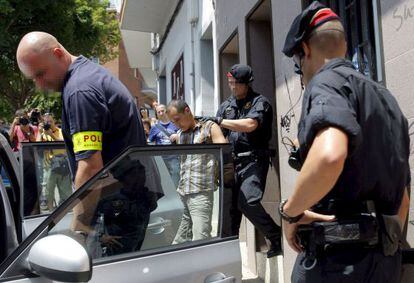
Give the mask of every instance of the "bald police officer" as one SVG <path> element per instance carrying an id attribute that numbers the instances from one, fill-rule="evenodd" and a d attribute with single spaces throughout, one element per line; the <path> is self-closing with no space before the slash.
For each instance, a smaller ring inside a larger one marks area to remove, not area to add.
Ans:
<path id="1" fill-rule="evenodd" d="M 62 117 L 62 130 L 75 187 L 78 188 L 91 177 L 97 173 L 104 165 L 130 145 L 145 145 L 146 142 L 142 124 L 132 97 L 126 87 L 118 80 L 112 76 L 108 70 L 92 62 L 83 56 L 75 56 L 69 53 L 57 40 L 54 36 L 43 32 L 32 32 L 25 35 L 20 41 L 17 52 L 17 60 L 20 69 L 27 78 L 32 79 L 40 89 L 57 91 L 62 93 L 63 110 Z"/>
<path id="2" fill-rule="evenodd" d="M 294 20 L 287 36 L 283 51 L 286 56 L 293 57 L 302 81 L 306 88 L 303 99 L 301 118 L 299 123 L 298 138 L 300 145 L 300 155 L 303 162 L 293 193 L 288 200 L 282 201 L 279 210 L 283 220 L 285 236 L 290 246 L 299 253 L 292 275 L 292 282 L 399 282 L 401 267 L 401 255 L 399 244 L 402 227 L 406 220 L 409 202 L 407 190 L 410 181 L 408 124 L 395 99 L 387 89 L 356 71 L 350 62 L 345 59 L 347 46 L 343 27 L 338 16 L 330 9 L 315 1 Z"/>
<path id="3" fill-rule="evenodd" d="M 270 159 L 268 147 L 272 131 L 273 110 L 268 100 L 263 96 L 253 91 L 249 84 L 254 80 L 252 69 L 246 65 L 238 64 L 233 66 L 227 74 L 229 86 L 233 94 L 229 99 L 222 103 L 216 115 L 225 135 L 231 143 L 234 157 L 235 180 L 234 201 L 238 207 L 233 207 L 233 232 L 237 233 L 240 225 L 241 211 L 271 243 L 267 256 L 272 257 L 280 253 L 281 249 L 280 241 L 281 237 L 281 230 L 262 206 L 261 202 L 265 188 Z"/>

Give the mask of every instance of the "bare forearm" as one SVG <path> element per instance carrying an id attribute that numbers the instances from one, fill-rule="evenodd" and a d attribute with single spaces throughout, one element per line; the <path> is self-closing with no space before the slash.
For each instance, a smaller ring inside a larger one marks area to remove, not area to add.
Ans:
<path id="1" fill-rule="evenodd" d="M 289 216 L 295 216 L 300 214 L 311 207 L 325 196 L 332 189 L 341 173 L 343 168 L 347 153 L 347 136 L 339 130 L 330 128 L 315 138 L 304 164 L 299 174 L 297 182 L 293 194 L 285 205 L 284 210 Z"/>
<path id="2" fill-rule="evenodd" d="M 223 128 L 238 132 L 250 132 L 254 131 L 257 127 L 259 123 L 255 120 L 250 118 L 245 118 L 247 119 L 239 119 L 235 120 L 227 119 L 223 119 L 223 120 L 220 125 Z"/>
<path id="3" fill-rule="evenodd" d="M 211 129 L 211 135 L 213 143 L 227 143 L 227 141 L 224 136 L 220 128 L 217 124 L 213 124 L 212 128 Z"/>
<path id="4" fill-rule="evenodd" d="M 92 156 L 88 159 L 78 161 L 78 166 L 75 178 L 75 188 L 77 189 L 79 188 L 87 181 L 103 168 L 103 163 L 100 152 L 97 152 Z"/>
<path id="5" fill-rule="evenodd" d="M 78 168 L 75 179 L 75 187 L 76 189 L 80 188 L 83 184 L 98 172 L 100 170 L 96 170 L 95 172 L 90 170 L 80 169 Z"/>
<path id="6" fill-rule="evenodd" d="M 332 189 L 340 174 L 343 166 L 339 164 L 332 164 L 322 161 L 317 163 L 313 162 L 305 163 L 300 172 L 298 178 L 293 195 L 289 199 L 284 208 L 285 212 L 289 215 L 294 216 L 298 215 L 311 207 L 326 195 Z"/>
<path id="7" fill-rule="evenodd" d="M 15 129 L 15 125 L 12 125 L 9 132 L 9 136 L 11 141 L 13 141 L 13 140 L 15 137 L 16 132 Z"/>
<path id="8" fill-rule="evenodd" d="M 30 133 L 28 138 L 30 142 L 36 142 L 37 141 L 36 137 L 34 133 Z"/>
<path id="9" fill-rule="evenodd" d="M 100 170 L 91 170 L 83 169 L 79 170 L 79 168 L 78 168 L 75 179 L 75 188 L 77 189 L 79 188 L 87 181 L 99 171 Z"/>
<path id="10" fill-rule="evenodd" d="M 58 133 L 53 132 L 50 134 L 51 138 L 55 141 L 60 141 L 63 140 L 59 137 Z"/>

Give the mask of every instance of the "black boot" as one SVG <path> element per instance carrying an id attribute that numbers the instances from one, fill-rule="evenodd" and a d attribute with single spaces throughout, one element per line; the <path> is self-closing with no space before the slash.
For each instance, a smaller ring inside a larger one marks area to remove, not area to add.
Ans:
<path id="1" fill-rule="evenodd" d="M 271 258 L 275 256 L 283 254 L 282 253 L 282 251 L 281 238 L 278 238 L 271 241 L 271 244 L 269 249 L 267 253 L 267 258 Z"/>

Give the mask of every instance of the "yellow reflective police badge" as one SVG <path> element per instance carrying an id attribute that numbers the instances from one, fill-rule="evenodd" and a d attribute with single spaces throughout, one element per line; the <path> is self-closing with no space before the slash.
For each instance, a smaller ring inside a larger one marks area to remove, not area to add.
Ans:
<path id="1" fill-rule="evenodd" d="M 81 151 L 94 150 L 102 150 L 102 132 L 94 131 L 87 131 L 85 132 L 80 132 L 73 135 L 73 139 L 74 151 L 76 153 Z"/>
<path id="2" fill-rule="evenodd" d="M 246 103 L 243 108 L 247 110 L 251 108 L 252 105 L 250 101 Z"/>

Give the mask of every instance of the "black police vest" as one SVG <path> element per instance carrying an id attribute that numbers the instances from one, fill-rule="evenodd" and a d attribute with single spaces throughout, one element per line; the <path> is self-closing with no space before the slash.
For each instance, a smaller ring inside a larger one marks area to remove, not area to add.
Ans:
<path id="1" fill-rule="evenodd" d="M 268 143 L 271 138 L 273 113 L 270 105 L 266 100 L 266 98 L 250 89 L 246 98 L 238 101 L 233 96 L 226 100 L 221 106 L 219 110 L 219 115 L 224 119 L 228 119 L 235 120 L 239 119 L 250 118 L 251 114 L 262 110 L 263 120 L 255 131 L 248 133 L 232 131 L 227 129 L 223 129 L 224 134 L 232 145 L 234 153 L 238 153 L 250 151 L 264 151 L 268 150 Z M 268 111 L 261 109 L 256 109 L 264 104 L 267 104 L 269 108 Z"/>
<path id="2" fill-rule="evenodd" d="M 336 199 L 351 206 L 370 200 L 374 200 L 377 211 L 384 214 L 397 214 L 404 190 L 410 179 L 410 173 L 408 161 L 409 149 L 408 123 L 401 111 L 394 97 L 386 88 L 354 70 L 344 59 L 343 63 L 339 60 L 321 72 L 311 84 L 323 84 L 336 91 L 343 97 L 355 112 L 355 116 L 361 132 L 358 138 L 350 138 L 349 152 L 342 172 L 333 189 L 320 203 L 329 203 Z M 302 114 L 308 110 L 305 94 Z M 306 144 L 303 157 L 307 156 Z"/>

